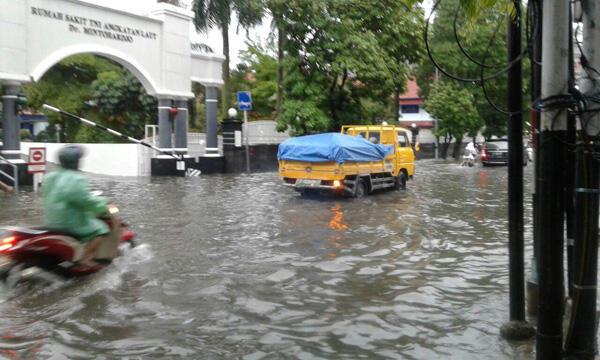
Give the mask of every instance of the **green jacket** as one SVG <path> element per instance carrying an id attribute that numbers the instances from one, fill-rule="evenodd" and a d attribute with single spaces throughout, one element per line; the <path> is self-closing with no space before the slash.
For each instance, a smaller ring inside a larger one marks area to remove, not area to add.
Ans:
<path id="1" fill-rule="evenodd" d="M 109 229 L 106 223 L 98 219 L 98 216 L 106 212 L 108 203 L 105 199 L 93 196 L 88 189 L 86 180 L 78 171 L 61 168 L 46 177 L 43 182 L 43 203 L 45 218 L 45 227 L 77 236 L 84 242 L 91 240 L 91 237 L 108 233 Z"/>

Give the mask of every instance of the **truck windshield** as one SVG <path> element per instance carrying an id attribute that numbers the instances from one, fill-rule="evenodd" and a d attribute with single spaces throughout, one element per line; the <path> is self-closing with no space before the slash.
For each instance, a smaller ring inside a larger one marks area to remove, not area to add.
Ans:
<path id="1" fill-rule="evenodd" d="M 380 143 L 381 138 L 381 134 L 380 132 L 370 131 L 368 137 L 369 135 L 368 140 L 373 143 L 378 144 Z"/>
<path id="2" fill-rule="evenodd" d="M 398 139 L 399 147 L 407 147 L 407 140 L 405 134 L 402 132 L 398 132 Z"/>

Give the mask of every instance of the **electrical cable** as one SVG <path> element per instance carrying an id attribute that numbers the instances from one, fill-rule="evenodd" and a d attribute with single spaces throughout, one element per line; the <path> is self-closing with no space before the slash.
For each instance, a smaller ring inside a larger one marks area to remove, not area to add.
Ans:
<path id="1" fill-rule="evenodd" d="M 429 45 L 428 35 L 429 31 L 429 25 L 431 17 L 442 0 L 438 0 L 434 5 L 430 14 L 426 22 L 424 34 L 424 40 L 428 57 L 432 62 L 437 69 L 441 72 L 448 77 L 457 81 L 471 83 L 478 85 L 480 81 L 486 81 L 491 80 L 505 73 L 517 63 L 523 59 L 525 54 L 528 52 L 528 48 L 524 48 L 520 55 L 511 61 L 499 71 L 482 79 L 474 78 L 462 78 L 451 74 L 440 65 L 434 58 Z"/>
<path id="2" fill-rule="evenodd" d="M 451 73 L 443 67 L 434 57 L 429 38 L 429 28 L 432 17 L 443 1 L 437 0 L 434 5 L 431 12 L 426 21 L 424 32 L 424 39 L 427 56 L 436 68 L 450 79 L 464 83 L 470 83 L 481 88 L 486 100 L 494 110 L 506 115 L 512 115 L 531 110 L 535 112 L 557 111 L 551 120 L 551 130 L 554 129 L 558 116 L 566 110 L 576 115 L 580 122 L 582 130 L 578 131 L 578 137 L 586 148 L 593 153 L 593 159 L 600 159 L 600 153 L 590 144 L 586 130 L 590 116 L 600 112 L 600 106 L 591 106 L 591 104 L 600 105 L 600 94 L 582 94 L 575 86 L 570 86 L 567 93 L 554 95 L 544 98 L 536 99 L 533 107 L 529 106 L 520 112 L 510 112 L 500 108 L 490 97 L 489 91 L 486 87 L 486 83 L 504 74 L 528 55 L 531 64 L 541 66 L 540 62 L 535 60 L 533 56 L 533 45 L 540 35 L 540 15 L 541 5 L 539 0 L 529 0 L 526 8 L 525 25 L 525 34 L 526 44 L 518 56 L 504 65 L 487 65 L 485 61 L 493 44 L 501 25 L 505 18 L 511 18 L 507 8 L 504 16 L 499 22 L 489 40 L 483 56 L 483 60 L 479 60 L 472 56 L 461 41 L 458 35 L 458 19 L 460 12 L 459 6 L 454 12 L 453 27 L 454 40 L 459 50 L 465 58 L 479 69 L 477 78 L 462 77 Z M 590 66 L 588 61 L 583 52 L 581 43 L 577 38 L 580 32 L 579 25 L 575 31 L 574 41 L 581 53 L 580 62 L 586 74 L 585 80 L 591 81 L 595 84 L 599 82 L 600 72 L 596 69 Z M 516 21 L 522 20 L 519 0 L 512 0 L 516 10 Z M 567 143 L 560 139 L 571 149 L 577 148 L 577 144 Z M 493 73 L 486 76 L 486 70 L 500 69 Z M 570 83 L 574 84 L 574 79 L 570 79 Z M 596 136 L 600 136 L 600 129 Z"/>
<path id="3" fill-rule="evenodd" d="M 472 62 L 480 67 L 491 69 L 495 69 L 502 68 L 503 65 L 492 66 L 486 65 L 477 61 L 473 57 L 468 54 L 462 45 L 458 37 L 457 28 L 457 21 L 460 8 L 460 3 L 456 9 L 453 24 L 453 29 L 455 41 L 459 48 L 462 53 Z M 504 19 L 505 18 L 501 18 L 497 25 L 490 42 L 494 39 Z M 487 54 L 487 48 L 486 51 Z M 489 43 L 488 46 L 489 48 Z"/>
<path id="4" fill-rule="evenodd" d="M 461 52 L 466 58 L 480 68 L 480 75 L 478 79 L 472 78 L 461 78 L 446 71 L 435 59 L 430 48 L 428 37 L 430 20 L 442 0 L 438 0 L 434 5 L 430 14 L 426 22 L 424 37 L 427 53 L 429 58 L 437 69 L 450 78 L 457 81 L 471 83 L 482 88 L 486 100 L 495 110 L 504 114 L 510 115 L 523 112 L 528 110 L 523 110 L 520 112 L 509 112 L 500 108 L 489 98 L 489 94 L 485 88 L 485 82 L 496 78 L 502 75 L 511 69 L 516 64 L 523 60 L 526 54 L 531 54 L 531 41 L 528 41 L 527 46 L 523 48 L 520 54 L 506 65 L 492 66 L 487 65 L 483 62 L 478 61 L 469 54 L 461 43 L 459 39 L 456 25 L 459 11 L 459 8 L 456 9 L 453 23 L 453 27 L 455 40 Z M 497 34 L 504 19 L 510 17 L 507 9 L 504 17 L 499 22 L 488 43 L 483 58 L 486 58 L 490 48 Z M 518 21 L 521 21 L 521 16 L 520 5 L 517 0 L 513 0 L 516 8 Z M 501 68 L 502 69 L 488 76 L 484 76 L 484 69 L 493 69 Z M 534 37 L 528 40 L 533 40 L 537 38 L 538 31 L 534 31 Z M 537 30 L 539 25 L 539 21 L 535 21 L 534 29 Z M 528 14 L 530 13 L 529 9 L 530 5 L 528 3 Z"/>

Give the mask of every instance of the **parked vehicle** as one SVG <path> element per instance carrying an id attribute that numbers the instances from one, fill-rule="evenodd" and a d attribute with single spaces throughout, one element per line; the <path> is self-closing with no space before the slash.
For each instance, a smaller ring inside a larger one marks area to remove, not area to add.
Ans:
<path id="1" fill-rule="evenodd" d="M 481 154 L 481 161 L 484 166 L 501 165 L 508 165 L 508 139 L 492 139 L 487 141 L 482 145 Z M 526 166 L 527 162 L 528 162 L 527 153 L 524 148 L 523 153 L 523 166 Z"/>
<path id="2" fill-rule="evenodd" d="M 361 197 L 375 190 L 387 188 L 405 189 L 407 180 L 414 176 L 414 154 L 405 129 L 390 125 L 354 125 L 342 127 L 341 134 L 323 134 L 290 139 L 280 145 L 279 154 L 279 174 L 287 185 L 304 194 L 313 191 L 323 191 Z"/>

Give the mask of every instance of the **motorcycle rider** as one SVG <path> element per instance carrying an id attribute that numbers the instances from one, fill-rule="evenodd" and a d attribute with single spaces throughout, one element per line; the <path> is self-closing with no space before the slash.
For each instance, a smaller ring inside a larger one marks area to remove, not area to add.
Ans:
<path id="1" fill-rule="evenodd" d="M 463 157 L 463 161 L 460 166 L 467 166 L 471 167 L 474 165 L 474 161 L 478 154 L 473 142 L 469 142 L 466 147 L 464 153 Z"/>
<path id="2" fill-rule="evenodd" d="M 45 217 L 45 224 L 47 228 L 75 236 L 86 246 L 78 264 L 91 267 L 99 265 L 93 259 L 96 250 L 106 239 L 109 232 L 109 228 L 106 223 L 98 219 L 98 216 L 107 212 L 108 202 L 100 197 L 93 196 L 88 189 L 85 177 L 78 172 L 79 162 L 84 154 L 84 149 L 77 145 L 67 145 L 60 149 L 58 156 L 61 167 L 46 177 L 43 182 L 43 205 Z"/>

